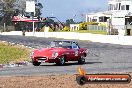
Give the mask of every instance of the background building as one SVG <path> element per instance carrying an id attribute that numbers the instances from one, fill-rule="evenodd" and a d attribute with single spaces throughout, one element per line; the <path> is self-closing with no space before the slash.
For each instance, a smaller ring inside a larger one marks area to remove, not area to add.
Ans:
<path id="1" fill-rule="evenodd" d="M 129 35 L 130 35 L 131 26 L 132 22 L 132 0 L 108 0 L 108 11 L 93 13 L 86 14 L 86 22 L 96 22 L 100 23 L 102 22 L 106 23 L 107 26 L 111 26 L 109 30 L 110 32 L 113 28 L 113 30 L 118 30 L 119 34 L 121 34 L 125 35 L 125 33 L 126 32 L 127 32 L 126 34 Z"/>

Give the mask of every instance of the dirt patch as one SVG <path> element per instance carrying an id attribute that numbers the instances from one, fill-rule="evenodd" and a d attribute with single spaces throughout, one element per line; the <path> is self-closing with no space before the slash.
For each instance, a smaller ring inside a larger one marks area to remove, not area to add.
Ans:
<path id="1" fill-rule="evenodd" d="M 128 84 L 86 84 L 82 86 L 78 85 L 76 81 L 76 76 L 74 75 L 50 75 L 46 76 L 30 76 L 26 77 L 28 76 L 24 77 L 0 77 L 0 88 L 132 88 L 132 83 Z"/>

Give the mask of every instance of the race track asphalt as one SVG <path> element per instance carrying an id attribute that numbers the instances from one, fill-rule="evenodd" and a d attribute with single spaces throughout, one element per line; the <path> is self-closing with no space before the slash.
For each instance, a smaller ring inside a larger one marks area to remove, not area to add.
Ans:
<path id="1" fill-rule="evenodd" d="M 87 70 L 85 71 L 88 73 L 121 73 L 132 72 L 132 46 L 125 46 L 121 45 L 107 44 L 91 42 L 88 41 L 74 40 L 78 42 L 80 46 L 86 48 L 90 50 L 86 59 L 86 62 L 82 67 Z M 51 75 L 58 74 L 78 74 L 77 69 L 80 65 L 77 64 L 77 62 L 70 62 L 63 66 L 57 66 L 53 63 L 45 63 L 38 67 L 34 67 L 31 63 L 27 66 L 16 67 L 10 68 L 0 68 L 0 76 L 25 76 L 38 75 L 42 75 L 53 74 Z M 8 36 L 0 35 L 0 39 L 1 41 L 5 41 L 17 44 L 21 44 L 34 48 L 39 48 L 46 47 L 49 45 L 50 41 L 56 40 L 60 40 L 60 39 L 53 38 L 32 37 L 18 36 Z M 61 39 L 62 40 L 64 40 L 65 39 Z"/>

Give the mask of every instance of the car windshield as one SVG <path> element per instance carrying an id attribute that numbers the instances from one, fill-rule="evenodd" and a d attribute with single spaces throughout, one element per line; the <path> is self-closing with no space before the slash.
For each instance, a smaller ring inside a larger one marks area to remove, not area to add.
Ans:
<path id="1" fill-rule="evenodd" d="M 67 41 L 53 41 L 55 42 L 51 42 L 50 47 L 59 47 L 68 48 L 72 48 L 71 42 Z"/>

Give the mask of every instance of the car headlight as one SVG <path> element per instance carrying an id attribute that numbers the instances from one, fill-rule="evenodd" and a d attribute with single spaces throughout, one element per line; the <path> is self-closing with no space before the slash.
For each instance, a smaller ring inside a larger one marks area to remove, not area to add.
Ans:
<path id="1" fill-rule="evenodd" d="M 57 52 L 53 52 L 52 55 L 52 57 L 57 57 L 58 55 L 58 53 Z"/>

